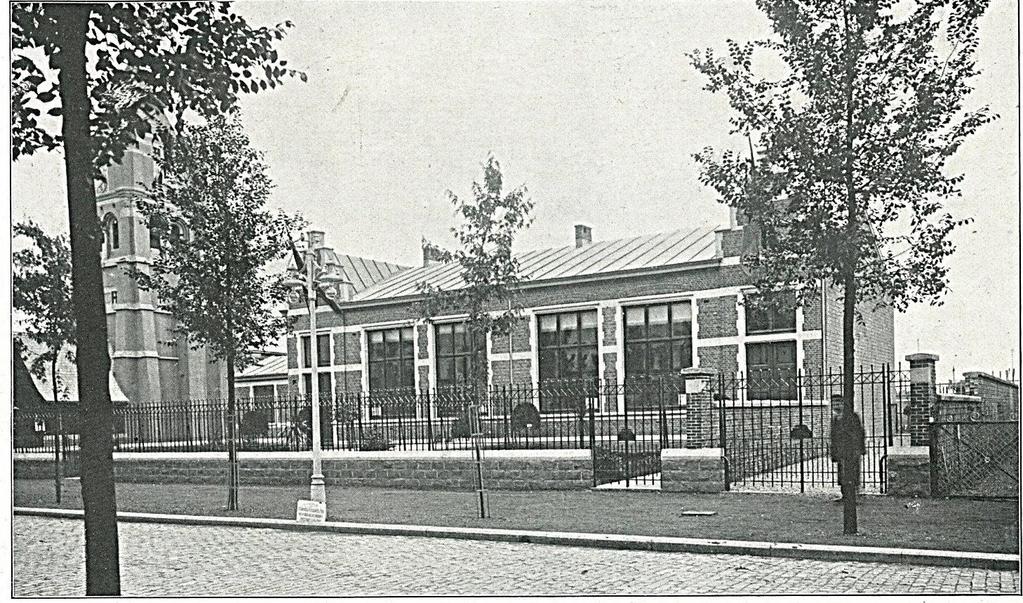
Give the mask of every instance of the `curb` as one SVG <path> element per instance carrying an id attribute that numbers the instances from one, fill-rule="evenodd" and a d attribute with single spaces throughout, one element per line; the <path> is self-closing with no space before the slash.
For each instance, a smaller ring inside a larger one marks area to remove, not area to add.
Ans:
<path id="1" fill-rule="evenodd" d="M 837 561 L 851 561 L 962 567 L 995 570 L 1020 571 L 1020 557 L 1012 554 L 913 549 L 702 539 L 692 538 L 472 528 L 341 522 L 301 523 L 295 520 L 118 512 L 118 520 L 127 523 L 159 523 L 163 524 L 238 527 L 324 532 L 359 535 L 387 535 L 543 544 L 626 550 L 744 555 Z M 68 519 L 82 519 L 85 513 L 81 510 L 14 507 L 14 515 Z"/>

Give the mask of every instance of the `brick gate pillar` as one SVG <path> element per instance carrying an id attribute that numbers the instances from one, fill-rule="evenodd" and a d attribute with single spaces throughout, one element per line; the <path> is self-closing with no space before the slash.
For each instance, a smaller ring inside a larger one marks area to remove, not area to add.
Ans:
<path id="1" fill-rule="evenodd" d="M 712 436 L 713 417 L 712 402 L 712 389 L 713 381 L 717 374 L 716 370 L 705 368 L 693 367 L 684 369 L 680 372 L 685 380 L 686 402 L 686 442 L 685 447 L 691 449 L 708 448 L 713 447 Z"/>
<path id="2" fill-rule="evenodd" d="M 936 386 L 936 363 L 938 359 L 938 355 L 923 353 L 906 355 L 906 359 L 910 364 L 910 393 L 909 416 L 910 446 L 928 446 L 930 440 L 929 427 L 937 397 Z"/>

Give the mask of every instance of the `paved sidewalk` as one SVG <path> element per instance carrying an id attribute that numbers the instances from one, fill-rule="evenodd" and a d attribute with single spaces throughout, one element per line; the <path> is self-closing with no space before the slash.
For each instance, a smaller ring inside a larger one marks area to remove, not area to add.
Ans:
<path id="1" fill-rule="evenodd" d="M 327 596 L 403 595 L 710 594 L 1011 594 L 1020 592 L 1020 572 L 925 566 L 773 558 L 732 555 L 647 552 L 461 540 L 445 540 L 395 536 L 346 535 L 235 527 L 210 527 L 125 523 L 120 526 L 123 595 L 132 596 Z M 14 596 L 82 596 L 84 590 L 82 521 L 19 516 L 13 519 Z"/>

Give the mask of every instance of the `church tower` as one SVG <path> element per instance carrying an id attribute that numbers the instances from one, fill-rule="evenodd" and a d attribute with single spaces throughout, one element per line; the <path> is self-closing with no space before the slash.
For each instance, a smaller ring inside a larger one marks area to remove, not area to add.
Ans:
<path id="1" fill-rule="evenodd" d="M 147 194 L 145 189 L 153 180 L 156 170 L 153 158 L 153 137 L 149 134 L 133 148 L 128 149 L 119 163 L 103 169 L 106 182 L 97 183 L 97 211 L 103 230 L 102 267 L 108 331 L 108 341 L 114 377 L 131 403 L 226 397 L 226 371 L 220 362 L 214 361 L 205 348 L 190 350 L 185 334 L 175 333 L 176 320 L 167 312 L 158 308 L 155 292 L 142 290 L 125 270 L 132 269 L 147 271 L 154 256 L 160 253 L 158 235 L 152 234 L 136 204 L 137 199 Z"/>

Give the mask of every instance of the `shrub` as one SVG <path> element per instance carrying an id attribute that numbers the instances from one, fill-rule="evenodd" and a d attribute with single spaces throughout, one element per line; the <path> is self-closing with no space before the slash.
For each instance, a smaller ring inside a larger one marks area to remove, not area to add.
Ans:
<path id="1" fill-rule="evenodd" d="M 250 411 L 243 415 L 239 428 L 239 435 L 243 438 L 247 438 L 264 436 L 268 433 L 269 423 L 268 418 L 265 412 L 261 411 Z"/>
<path id="2" fill-rule="evenodd" d="M 359 450 L 363 451 L 385 451 L 390 449 L 390 443 L 384 432 L 378 428 L 375 428 L 364 431 L 360 440 Z"/>

